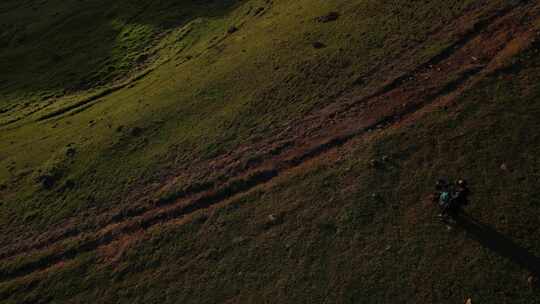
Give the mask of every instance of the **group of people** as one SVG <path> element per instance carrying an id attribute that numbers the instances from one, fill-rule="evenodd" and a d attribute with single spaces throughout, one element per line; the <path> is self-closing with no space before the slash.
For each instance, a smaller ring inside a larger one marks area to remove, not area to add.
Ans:
<path id="1" fill-rule="evenodd" d="M 443 179 L 439 179 L 436 184 L 436 192 L 434 198 L 435 202 L 439 205 L 441 212 L 438 216 L 444 220 L 454 218 L 460 212 L 461 207 L 468 204 L 468 198 L 470 191 L 465 180 L 460 179 L 453 183 L 451 183 Z"/>

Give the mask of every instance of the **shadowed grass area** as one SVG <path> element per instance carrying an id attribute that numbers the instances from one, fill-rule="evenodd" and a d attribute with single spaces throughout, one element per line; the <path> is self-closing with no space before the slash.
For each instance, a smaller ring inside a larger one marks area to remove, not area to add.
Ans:
<path id="1" fill-rule="evenodd" d="M 107 85 L 111 82 L 123 77 L 137 66 L 154 59 L 156 52 L 154 47 L 163 36 L 173 29 L 201 17 L 222 16 L 236 1 L 206 1 L 202 3 L 195 1 L 94 1 L 28 1 L 24 3 L 17 1 L 4 1 L 0 7 L 3 31 L 0 36 L 0 68 L 3 72 L 0 79 L 0 87 L 8 100 L 3 102 L 2 107 L 12 98 L 38 101 L 74 91 L 84 90 L 100 85 Z"/>

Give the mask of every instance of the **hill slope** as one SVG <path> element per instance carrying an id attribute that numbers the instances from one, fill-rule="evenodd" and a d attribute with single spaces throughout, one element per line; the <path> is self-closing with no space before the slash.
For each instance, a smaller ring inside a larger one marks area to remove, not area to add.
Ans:
<path id="1" fill-rule="evenodd" d="M 533 1 L 427 1 L 406 3 L 354 0 L 331 2 L 249 1 L 144 1 L 109 4 L 98 1 L 4 3 L 0 8 L 5 25 L 0 36 L 0 77 L 0 185 L 1 204 L 0 297 L 8 303 L 75 302 L 269 302 L 456 303 L 467 300 L 496 303 L 535 303 L 539 291 L 527 286 L 527 278 L 540 273 L 539 196 L 536 178 L 539 174 L 539 74 L 538 38 L 540 5 Z M 428 198 L 436 178 L 468 178 L 474 191 L 471 204 L 451 232 L 435 218 L 436 212 Z"/>

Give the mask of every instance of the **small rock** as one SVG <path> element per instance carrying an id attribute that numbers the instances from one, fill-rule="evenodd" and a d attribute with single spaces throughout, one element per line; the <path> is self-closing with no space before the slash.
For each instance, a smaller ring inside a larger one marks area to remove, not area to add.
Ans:
<path id="1" fill-rule="evenodd" d="M 508 171 L 508 167 L 506 163 L 502 163 L 504 164 L 501 164 L 500 169 L 504 171 Z"/>
<path id="2" fill-rule="evenodd" d="M 138 127 L 135 127 L 131 129 L 130 133 L 131 135 L 136 137 L 141 135 L 143 131 L 142 129 Z"/>
<path id="3" fill-rule="evenodd" d="M 47 190 L 51 189 L 55 184 L 57 180 L 57 178 L 56 177 L 49 174 L 44 174 L 46 175 L 42 175 L 37 178 L 37 182 L 41 183 L 42 187 Z"/>
<path id="4" fill-rule="evenodd" d="M 326 15 L 318 17 L 315 20 L 318 22 L 325 23 L 333 21 L 335 21 L 339 18 L 340 14 L 336 12 L 331 12 Z"/>
<path id="5" fill-rule="evenodd" d="M 273 214 L 270 214 L 267 218 L 267 219 L 264 224 L 264 228 L 267 229 L 275 225 L 277 225 L 281 223 L 281 217 Z"/>
<path id="6" fill-rule="evenodd" d="M 382 156 L 381 160 L 384 162 L 388 161 L 389 159 L 390 158 L 386 155 Z"/>
<path id="7" fill-rule="evenodd" d="M 321 49 L 325 47 L 326 47 L 326 45 L 320 42 L 313 42 L 312 44 L 313 48 L 317 49 Z"/>
<path id="8" fill-rule="evenodd" d="M 472 299 L 470 298 L 466 300 L 465 304 L 472 304 Z"/>
<path id="9" fill-rule="evenodd" d="M 71 147 L 69 147 L 66 151 L 66 156 L 71 158 L 71 157 L 75 156 L 76 152 L 77 152 L 75 148 Z"/>
<path id="10" fill-rule="evenodd" d="M 535 275 L 530 275 L 527 280 L 528 285 L 530 288 L 534 288 L 538 287 L 539 283 L 538 277 L 534 276 Z"/>

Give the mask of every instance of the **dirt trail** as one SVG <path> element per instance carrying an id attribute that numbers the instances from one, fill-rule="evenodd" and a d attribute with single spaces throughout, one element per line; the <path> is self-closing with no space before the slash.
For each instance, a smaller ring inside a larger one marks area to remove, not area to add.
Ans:
<path id="1" fill-rule="evenodd" d="M 512 52 L 509 47 L 522 51 L 534 41 L 537 35 L 532 28 L 533 21 L 538 21 L 540 5 L 522 3 L 480 18 L 463 29 L 454 43 L 440 53 L 406 73 L 392 80 L 370 95 L 324 109 L 309 116 L 278 136 L 253 147 L 247 147 L 206 164 L 206 170 L 212 170 L 230 178 L 222 182 L 218 175 L 215 180 L 185 190 L 173 199 L 153 205 L 120 212 L 110 217 L 98 231 L 83 232 L 75 228 L 67 230 L 53 237 L 47 237 L 37 242 L 4 249 L 0 256 L 5 263 L 22 257 L 29 252 L 36 254 L 43 253 L 37 259 L 12 268 L 0 269 L 0 283 L 45 270 L 57 264 L 74 258 L 80 254 L 98 249 L 126 236 L 162 223 L 190 215 L 244 194 L 258 187 L 270 184 L 276 177 L 329 151 L 342 146 L 351 140 L 373 130 L 396 126 L 430 106 L 450 101 L 470 86 L 504 65 L 505 57 L 515 56 L 518 52 Z M 76 240 L 78 244 L 66 249 L 63 242 Z M 253 158 L 245 159 L 245 155 L 257 155 Z M 251 151 L 263 151 L 258 154 Z"/>

